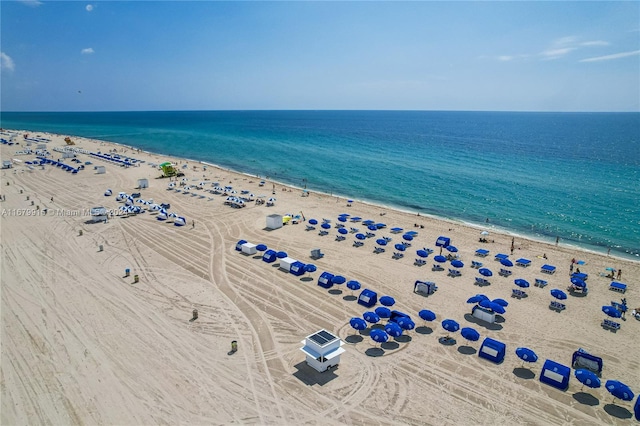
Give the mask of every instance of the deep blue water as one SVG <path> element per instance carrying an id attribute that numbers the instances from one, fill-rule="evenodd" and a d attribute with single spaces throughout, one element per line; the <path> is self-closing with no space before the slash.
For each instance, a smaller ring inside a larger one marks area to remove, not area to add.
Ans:
<path id="1" fill-rule="evenodd" d="M 612 254 L 640 257 L 640 113 L 555 113 L 388 111 L 183 111 L 175 112 L 24 113 L 1 112 L 0 127 L 75 135 L 121 143 L 150 151 L 204 161 L 242 172 L 271 178 L 286 183 L 415 212 L 484 225 L 487 217 L 491 226 L 540 239 L 553 241 L 559 235 L 563 242 L 602 252 L 611 247 Z"/>

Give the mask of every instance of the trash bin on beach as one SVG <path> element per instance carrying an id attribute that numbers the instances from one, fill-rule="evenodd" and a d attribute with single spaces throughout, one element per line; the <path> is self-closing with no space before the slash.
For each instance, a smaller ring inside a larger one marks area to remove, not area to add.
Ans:
<path id="1" fill-rule="evenodd" d="M 194 308 L 192 316 L 192 320 L 194 320 L 198 318 L 198 311 L 199 310 L 195 309 Z"/>
<path id="2" fill-rule="evenodd" d="M 130 270 L 131 269 L 127 268 L 125 270 L 125 277 L 131 276 L 130 275 Z"/>
<path id="3" fill-rule="evenodd" d="M 102 252 L 103 250 L 103 245 L 99 245 L 99 251 Z"/>
<path id="4" fill-rule="evenodd" d="M 231 350 L 232 352 L 236 352 L 237 350 L 237 341 L 235 340 L 234 339 L 231 343 Z"/>
<path id="5" fill-rule="evenodd" d="M 79 230 L 79 236 L 82 236 L 83 235 L 83 231 L 81 230 Z"/>
<path id="6" fill-rule="evenodd" d="M 136 275 L 134 275 L 134 283 L 138 283 L 139 281 L 139 277 L 136 273 Z"/>

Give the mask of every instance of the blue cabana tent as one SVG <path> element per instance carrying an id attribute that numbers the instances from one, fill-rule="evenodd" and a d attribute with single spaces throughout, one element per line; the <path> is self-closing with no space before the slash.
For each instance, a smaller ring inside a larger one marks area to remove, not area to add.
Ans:
<path id="1" fill-rule="evenodd" d="M 634 411 L 636 420 L 640 421 L 640 395 L 639 395 L 634 407 Z"/>
<path id="2" fill-rule="evenodd" d="M 443 236 L 439 236 L 437 240 L 436 241 L 435 245 L 439 247 L 445 247 L 449 246 L 450 242 L 450 238 L 448 237 Z"/>
<path id="3" fill-rule="evenodd" d="M 409 315 L 405 313 L 396 310 L 392 310 L 389 319 L 390 322 L 397 322 L 402 318 L 404 318 L 411 319 Z"/>
<path id="4" fill-rule="evenodd" d="M 304 274 L 306 272 L 305 269 L 305 264 L 299 261 L 295 261 L 297 262 L 292 263 L 289 270 L 290 273 L 296 276 L 300 276 Z"/>
<path id="5" fill-rule="evenodd" d="M 262 257 L 262 260 L 267 263 L 271 263 L 275 261 L 277 258 L 277 252 L 274 250 L 268 249 L 270 250 L 265 251 Z"/>
<path id="6" fill-rule="evenodd" d="M 588 353 L 582 349 L 580 349 L 573 353 L 572 360 L 572 368 L 577 369 L 586 369 L 593 372 L 600 377 L 602 370 L 603 366 L 603 362 L 602 358 L 592 355 Z"/>
<path id="7" fill-rule="evenodd" d="M 242 249 L 242 245 L 246 243 L 247 243 L 247 241 L 242 239 L 236 243 L 235 250 L 237 251 L 241 251 Z"/>
<path id="8" fill-rule="evenodd" d="M 540 381 L 563 391 L 567 389 L 568 387 L 571 374 L 571 368 L 548 359 L 547 359 L 544 364 L 540 374 Z"/>
<path id="9" fill-rule="evenodd" d="M 333 284 L 332 279 L 334 275 L 326 271 L 322 273 L 318 279 L 318 286 L 320 286 L 324 288 L 328 288 L 332 287 Z"/>
<path id="10" fill-rule="evenodd" d="M 488 337 L 486 337 L 483 342 L 478 352 L 478 356 L 481 358 L 484 358 L 497 364 L 501 363 L 504 359 L 506 352 L 506 344 Z"/>
<path id="11" fill-rule="evenodd" d="M 369 289 L 364 289 L 360 294 L 358 297 L 358 304 L 362 305 L 368 308 L 372 307 L 376 304 L 378 299 L 377 297 L 377 293 Z"/>

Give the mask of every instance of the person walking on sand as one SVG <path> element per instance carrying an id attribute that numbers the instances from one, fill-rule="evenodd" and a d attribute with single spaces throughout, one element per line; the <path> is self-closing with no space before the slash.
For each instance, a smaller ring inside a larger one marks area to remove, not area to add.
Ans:
<path id="1" fill-rule="evenodd" d="M 193 220 L 192 223 L 192 229 L 196 228 L 195 227 L 195 220 Z"/>
<path id="2" fill-rule="evenodd" d="M 620 280 L 621 278 L 621 269 L 618 269 L 617 274 L 617 279 Z"/>

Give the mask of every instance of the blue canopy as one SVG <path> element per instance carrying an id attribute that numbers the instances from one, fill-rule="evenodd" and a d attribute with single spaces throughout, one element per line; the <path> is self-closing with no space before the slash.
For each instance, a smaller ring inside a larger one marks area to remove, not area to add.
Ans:
<path id="1" fill-rule="evenodd" d="M 361 233 L 357 233 L 355 236 L 355 238 L 360 239 L 358 240 L 362 240 L 366 239 L 366 235 Z"/>
<path id="2" fill-rule="evenodd" d="M 486 277 L 490 277 L 493 275 L 491 270 L 490 270 L 486 268 L 480 268 L 478 271 L 480 274 Z"/>
<path id="3" fill-rule="evenodd" d="M 399 250 L 400 251 L 405 251 L 407 247 L 402 244 L 398 243 L 394 245 L 395 249 Z"/>
<path id="4" fill-rule="evenodd" d="M 478 341 L 480 337 L 480 336 L 479 332 L 474 329 L 470 327 L 466 327 L 461 329 L 461 334 L 466 340 L 473 341 Z"/>
<path id="5" fill-rule="evenodd" d="M 346 278 L 345 277 L 340 275 L 337 275 L 331 278 L 331 280 L 332 283 L 337 285 L 342 284 L 346 282 Z"/>
<path id="6" fill-rule="evenodd" d="M 415 328 L 415 323 L 408 317 L 400 317 L 397 322 L 400 327 L 404 330 L 411 330 Z"/>
<path id="7" fill-rule="evenodd" d="M 433 257 L 436 262 L 443 263 L 447 261 L 446 257 L 441 255 L 437 255 Z"/>
<path id="8" fill-rule="evenodd" d="M 617 380 L 607 380 L 605 386 L 610 393 L 616 398 L 621 399 L 624 401 L 630 401 L 634 398 L 634 394 L 630 388 L 625 384 Z"/>
<path id="9" fill-rule="evenodd" d="M 418 314 L 420 318 L 426 321 L 432 321 L 436 319 L 436 314 L 429 310 L 425 309 L 421 310 L 420 310 Z"/>
<path id="10" fill-rule="evenodd" d="M 276 257 L 282 259 L 288 257 L 288 255 L 287 253 L 283 251 L 280 251 L 276 253 Z"/>
<path id="11" fill-rule="evenodd" d="M 462 261 L 455 259 L 451 261 L 451 265 L 456 268 L 462 268 L 464 265 Z"/>
<path id="12" fill-rule="evenodd" d="M 620 318 L 622 314 L 621 313 L 621 312 L 614 307 L 609 305 L 606 305 L 602 307 L 602 311 L 609 316 L 615 318 Z"/>
<path id="13" fill-rule="evenodd" d="M 385 238 L 379 238 L 381 239 L 377 239 L 376 242 L 379 245 L 383 246 L 387 245 L 387 240 L 383 239 Z"/>
<path id="14" fill-rule="evenodd" d="M 417 250 L 416 254 L 420 257 L 424 258 L 428 257 L 429 253 L 426 251 L 422 249 L 418 250 Z"/>
<path id="15" fill-rule="evenodd" d="M 383 330 L 379 329 L 374 329 L 370 331 L 370 336 L 375 342 L 382 343 L 387 342 L 389 338 L 388 334 Z"/>
<path id="16" fill-rule="evenodd" d="M 506 258 L 504 258 L 500 260 L 500 262 L 501 264 L 507 267 L 511 267 L 513 266 L 513 262 L 510 260 Z"/>
<path id="17" fill-rule="evenodd" d="M 591 371 L 584 369 L 578 369 L 573 372 L 575 376 L 579 382 L 591 388 L 598 388 L 601 386 L 601 382 L 597 375 Z"/>
<path id="18" fill-rule="evenodd" d="M 530 286 L 529 282 L 523 279 L 515 279 L 514 282 L 516 286 L 523 288 L 527 288 Z"/>
<path id="19" fill-rule="evenodd" d="M 551 295 L 555 298 L 559 300 L 563 300 L 567 299 L 567 294 L 563 291 L 559 289 L 552 289 L 550 292 Z"/>
<path id="20" fill-rule="evenodd" d="M 389 296 L 381 296 L 379 300 L 382 305 L 387 306 L 387 307 L 392 306 L 395 304 L 395 300 L 393 297 Z"/>
<path id="21" fill-rule="evenodd" d="M 442 327 L 446 330 L 450 332 L 455 332 L 459 330 L 459 325 L 455 320 L 449 319 L 445 319 L 442 323 Z"/>
<path id="22" fill-rule="evenodd" d="M 256 250 L 261 251 L 265 251 L 267 250 L 267 246 L 264 244 L 259 244 L 256 246 Z"/>
<path id="23" fill-rule="evenodd" d="M 361 318 L 357 317 L 353 317 L 355 318 L 351 318 L 350 323 L 351 327 L 355 329 L 356 330 L 363 330 L 367 328 L 367 324 L 365 320 Z"/>
<path id="24" fill-rule="evenodd" d="M 439 236 L 435 244 L 438 247 L 445 247 L 449 245 L 450 243 L 450 238 L 443 236 Z"/>
<path id="25" fill-rule="evenodd" d="M 495 299 L 493 299 L 492 302 L 503 307 L 507 307 L 509 304 L 506 300 L 499 298 Z"/>
<path id="26" fill-rule="evenodd" d="M 376 323 L 380 321 L 380 317 L 374 312 L 372 311 L 368 311 L 363 314 L 363 318 L 366 319 L 364 320 L 370 323 Z"/>
<path id="27" fill-rule="evenodd" d="M 538 357 L 536 353 L 532 350 L 528 348 L 524 347 L 520 347 L 515 350 L 516 355 L 522 360 L 526 362 L 532 363 L 537 361 Z"/>
<path id="28" fill-rule="evenodd" d="M 480 294 L 477 294 L 477 295 L 470 297 L 467 301 L 467 303 L 478 303 L 484 300 L 488 300 L 488 297 L 484 295 Z"/>
<path id="29" fill-rule="evenodd" d="M 346 283 L 347 288 L 348 288 L 354 291 L 357 290 L 358 290 L 361 288 L 361 284 L 357 281 L 355 280 L 351 280 Z"/>
<path id="30" fill-rule="evenodd" d="M 390 323 L 387 323 L 384 329 L 384 331 L 388 334 L 393 337 L 398 337 L 402 335 L 403 334 L 403 330 L 397 323 L 393 322 L 388 322 Z"/>
<path id="31" fill-rule="evenodd" d="M 381 318 L 389 318 L 391 315 L 391 310 L 388 308 L 384 306 L 380 306 L 375 309 L 375 313 Z"/>
<path id="32" fill-rule="evenodd" d="M 343 234 L 343 235 L 348 233 L 348 230 L 345 228 L 339 228 L 338 231 L 338 233 Z"/>
<path id="33" fill-rule="evenodd" d="M 402 235 L 402 238 L 407 241 L 411 241 L 413 240 L 413 236 L 409 234 L 406 234 Z"/>
<path id="34" fill-rule="evenodd" d="M 319 222 L 315 219 L 309 219 L 309 224 L 313 225 L 317 225 L 318 223 Z"/>

